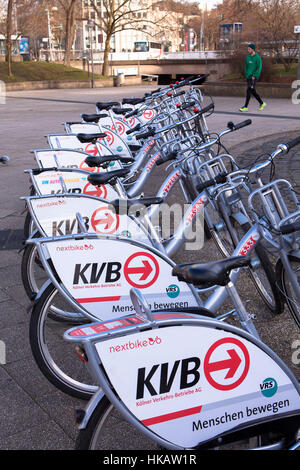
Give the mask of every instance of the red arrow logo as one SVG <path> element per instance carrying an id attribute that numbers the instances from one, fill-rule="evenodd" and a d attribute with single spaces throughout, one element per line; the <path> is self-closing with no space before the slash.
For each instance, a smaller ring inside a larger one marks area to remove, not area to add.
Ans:
<path id="1" fill-rule="evenodd" d="M 232 378 L 235 374 L 238 368 L 241 363 L 241 360 L 235 349 L 231 349 L 227 350 L 228 355 L 231 357 L 225 360 L 207 364 L 208 371 L 209 373 L 220 370 L 227 369 L 228 369 L 228 371 L 225 377 L 225 379 L 227 379 Z"/>
<path id="2" fill-rule="evenodd" d="M 96 225 L 101 224 L 106 224 L 104 228 L 104 230 L 110 229 L 113 224 L 115 220 L 113 216 L 109 212 L 104 215 L 107 216 L 103 219 L 100 219 L 95 222 Z"/>
<path id="3" fill-rule="evenodd" d="M 146 280 L 148 278 L 152 271 L 152 268 L 150 264 L 147 260 L 142 260 L 143 266 L 139 267 L 136 267 L 128 268 L 128 274 L 142 274 L 139 280 L 142 281 Z"/>

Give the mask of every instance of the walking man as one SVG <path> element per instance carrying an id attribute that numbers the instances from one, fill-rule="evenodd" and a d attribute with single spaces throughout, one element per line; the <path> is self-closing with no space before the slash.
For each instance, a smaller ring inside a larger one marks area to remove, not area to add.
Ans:
<path id="1" fill-rule="evenodd" d="M 248 112 L 248 105 L 252 94 L 260 104 L 259 108 L 259 112 L 267 105 L 262 100 L 255 88 L 257 79 L 258 80 L 261 73 L 262 65 L 262 61 L 260 55 L 255 51 L 256 47 L 255 44 L 251 43 L 248 46 L 248 54 L 245 61 L 245 75 L 247 82 L 246 100 L 244 106 L 238 110 L 241 112 Z"/>

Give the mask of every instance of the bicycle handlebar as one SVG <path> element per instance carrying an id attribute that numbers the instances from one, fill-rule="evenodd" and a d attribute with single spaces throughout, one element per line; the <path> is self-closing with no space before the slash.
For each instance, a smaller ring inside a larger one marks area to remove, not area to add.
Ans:
<path id="1" fill-rule="evenodd" d="M 232 130 L 237 130 L 247 126 L 251 124 L 252 122 L 251 118 L 246 120 L 241 122 L 237 124 L 235 124 L 231 121 L 227 123 L 227 127 L 231 129 Z"/>
<path id="2" fill-rule="evenodd" d="M 136 139 L 139 140 L 150 137 L 153 137 L 157 131 L 153 128 L 150 128 L 149 131 L 136 135 Z"/>
<path id="3" fill-rule="evenodd" d="M 300 144 L 300 136 L 299 136 L 294 139 L 290 141 L 285 144 L 284 144 L 287 148 L 287 152 L 289 152 L 289 150 L 299 144 Z"/>
<path id="4" fill-rule="evenodd" d="M 295 222 L 283 225 L 280 227 L 279 228 L 280 232 L 284 235 L 290 234 L 300 230 L 300 220 Z M 295 138 L 294 140 L 296 140 Z"/>
<path id="5" fill-rule="evenodd" d="M 139 122 L 136 126 L 131 129 L 127 130 L 126 133 L 128 135 L 139 130 L 140 130 L 141 126 L 141 125 Z"/>
<path id="6" fill-rule="evenodd" d="M 198 184 L 196 189 L 200 192 L 209 187 L 217 184 L 221 184 L 226 183 L 227 179 L 227 172 L 221 172 L 214 177 L 204 182 Z"/>

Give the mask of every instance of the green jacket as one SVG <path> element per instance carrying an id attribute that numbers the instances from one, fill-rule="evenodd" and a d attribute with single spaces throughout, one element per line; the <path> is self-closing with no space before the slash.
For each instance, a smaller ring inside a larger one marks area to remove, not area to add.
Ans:
<path id="1" fill-rule="evenodd" d="M 255 52 L 253 56 L 249 53 L 246 57 L 245 64 L 245 77 L 250 79 L 252 75 L 253 76 L 257 79 L 258 79 L 261 73 L 262 65 L 262 61 L 260 56 Z"/>

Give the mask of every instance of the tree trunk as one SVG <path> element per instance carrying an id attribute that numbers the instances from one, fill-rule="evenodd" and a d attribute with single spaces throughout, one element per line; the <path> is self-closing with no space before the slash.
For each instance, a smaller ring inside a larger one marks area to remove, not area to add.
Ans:
<path id="1" fill-rule="evenodd" d="M 107 76 L 109 75 L 109 62 L 108 64 L 110 48 L 111 35 L 109 33 L 106 37 L 105 43 L 104 58 L 102 70 L 102 75 Z"/>
<path id="2" fill-rule="evenodd" d="M 75 21 L 74 14 L 76 0 L 71 0 L 71 1 L 67 10 L 66 11 L 66 17 L 65 38 L 65 50 L 64 65 L 69 66 L 70 66 L 71 51 L 72 43 L 73 45 L 74 25 Z"/>
<path id="3" fill-rule="evenodd" d="M 14 75 L 12 73 L 11 60 L 12 62 L 12 42 L 11 38 L 12 32 L 12 22 L 13 2 L 15 0 L 8 0 L 7 10 L 6 29 L 6 61 L 8 64 L 8 75 L 10 76 Z"/>

